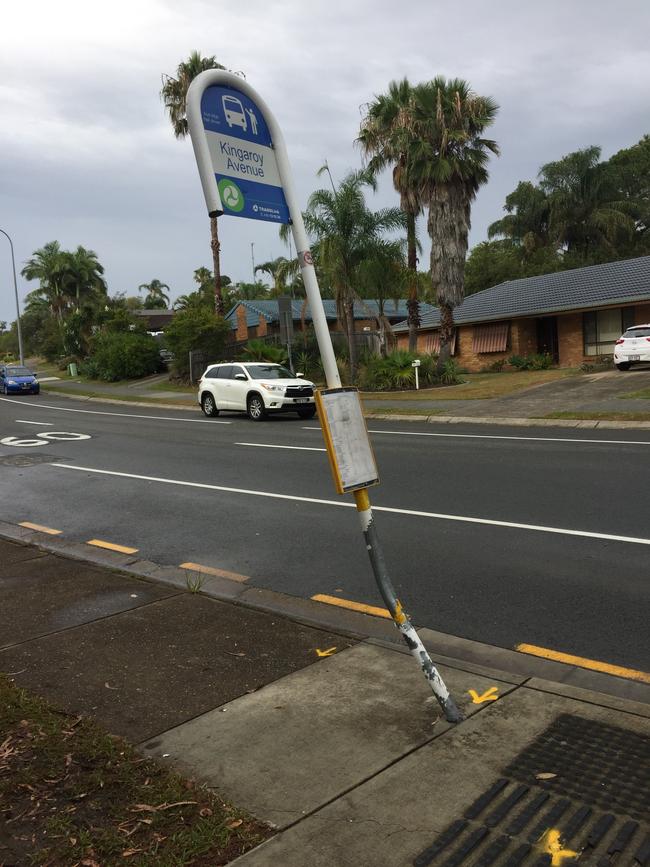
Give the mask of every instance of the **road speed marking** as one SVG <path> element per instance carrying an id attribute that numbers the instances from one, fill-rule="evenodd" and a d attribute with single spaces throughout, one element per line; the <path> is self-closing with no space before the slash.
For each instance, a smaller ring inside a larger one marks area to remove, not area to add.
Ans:
<path id="1" fill-rule="evenodd" d="M 70 442 L 91 439 L 91 435 L 79 433 L 60 431 L 51 432 L 46 430 L 45 432 L 40 432 L 34 437 L 30 438 L 10 436 L 0 439 L 0 444 L 15 447 L 34 447 L 42 445 L 47 445 L 49 441 L 57 441 Z"/>
<path id="2" fill-rule="evenodd" d="M 21 447 L 34 447 L 43 445 L 47 445 L 47 440 L 38 438 L 25 438 L 12 436 L 8 436 L 0 439 L 0 444 L 8 446 L 23 448 Z"/>

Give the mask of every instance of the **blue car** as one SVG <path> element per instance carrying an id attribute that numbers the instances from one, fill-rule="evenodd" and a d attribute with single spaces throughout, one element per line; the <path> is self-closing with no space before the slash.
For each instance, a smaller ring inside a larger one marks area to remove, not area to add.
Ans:
<path id="1" fill-rule="evenodd" d="M 40 390 L 40 385 L 36 375 L 26 367 L 18 365 L 6 365 L 0 367 L 0 392 L 6 395 L 20 393 L 39 394 Z"/>

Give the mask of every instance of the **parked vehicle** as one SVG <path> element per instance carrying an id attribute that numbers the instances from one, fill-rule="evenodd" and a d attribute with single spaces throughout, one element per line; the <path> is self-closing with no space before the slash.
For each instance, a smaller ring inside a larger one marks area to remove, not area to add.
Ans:
<path id="1" fill-rule="evenodd" d="M 11 394 L 22 393 L 39 394 L 40 390 L 40 385 L 37 378 L 37 375 L 26 367 L 18 365 L 5 365 L 0 367 L 0 390 L 4 395 Z"/>
<path id="2" fill-rule="evenodd" d="M 313 383 L 303 378 L 301 374 L 295 375 L 282 365 L 263 362 L 245 362 L 241 363 L 221 363 L 210 365 L 201 377 L 198 387 L 198 400 L 206 416 L 217 416 L 221 410 L 246 412 L 252 421 L 262 421 L 269 413 L 295 411 L 301 419 L 312 419 L 315 414 Z"/>
<path id="3" fill-rule="evenodd" d="M 614 363 L 619 371 L 628 371 L 633 364 L 650 362 L 650 323 L 629 327 L 616 342 L 614 350 Z"/>

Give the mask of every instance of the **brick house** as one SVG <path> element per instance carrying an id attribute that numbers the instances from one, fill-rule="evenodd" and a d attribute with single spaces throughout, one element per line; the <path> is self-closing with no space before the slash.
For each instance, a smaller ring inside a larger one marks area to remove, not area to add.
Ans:
<path id="1" fill-rule="evenodd" d="M 460 365 L 470 371 L 480 371 L 495 361 L 506 360 L 511 356 L 549 353 L 561 367 L 574 367 L 600 356 L 612 354 L 615 341 L 628 326 L 650 322 L 650 256 L 505 282 L 469 296 L 454 310 L 455 332 L 452 354 Z M 434 308 L 421 316 L 421 326 L 418 332 L 418 350 L 423 353 L 438 352 L 440 312 Z M 393 328 L 399 348 L 408 348 L 408 327 L 404 321 Z"/>
<path id="2" fill-rule="evenodd" d="M 279 307 L 277 299 L 257 299 L 249 301 L 238 301 L 225 316 L 226 321 L 230 323 L 233 333 L 233 339 L 239 342 L 271 335 L 279 335 L 280 330 Z M 373 332 L 377 330 L 378 300 L 364 300 L 355 303 L 354 312 L 355 328 L 359 333 L 367 329 Z M 408 314 L 405 300 L 389 300 L 384 303 L 384 317 L 392 324 L 402 322 Z M 327 322 L 331 332 L 345 332 L 344 326 L 337 317 L 336 302 L 331 299 L 324 299 L 323 303 Z M 302 327 L 303 300 L 293 300 L 291 305 L 294 331 L 300 331 Z M 304 320 L 306 328 L 311 324 L 311 313 L 307 304 Z M 428 313 L 436 309 L 430 305 L 421 303 L 422 312 Z"/>

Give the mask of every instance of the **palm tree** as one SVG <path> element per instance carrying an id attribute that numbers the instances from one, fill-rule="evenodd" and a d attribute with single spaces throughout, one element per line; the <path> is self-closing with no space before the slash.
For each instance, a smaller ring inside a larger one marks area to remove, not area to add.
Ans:
<path id="1" fill-rule="evenodd" d="M 418 180 L 422 199 L 428 205 L 428 231 L 432 242 L 431 257 L 431 278 L 441 316 L 438 370 L 440 374 L 449 357 L 454 329 L 453 309 L 464 300 L 464 268 L 467 251 L 471 206 L 479 187 L 488 180 L 487 164 L 490 154 L 500 153 L 496 142 L 482 137 L 483 131 L 494 122 L 498 107 L 493 98 L 476 95 L 465 80 L 439 77 L 413 88 L 415 136 L 409 151 L 409 170 Z"/>
<path id="2" fill-rule="evenodd" d="M 557 245 L 585 261 L 600 248 L 610 253 L 615 250 L 615 241 L 622 236 L 629 239 L 636 230 L 635 216 L 638 212 L 638 206 L 622 198 L 606 165 L 599 162 L 601 149 L 595 145 L 569 154 L 560 160 L 543 165 L 539 174 L 541 191 L 548 197 L 550 208 L 550 234 Z"/>
<path id="3" fill-rule="evenodd" d="M 148 283 L 139 284 L 138 292 L 145 291 L 146 295 L 144 301 L 144 307 L 147 309 L 168 309 L 169 297 L 164 290 L 171 291 L 169 286 L 154 278 Z"/>
<path id="4" fill-rule="evenodd" d="M 57 241 L 53 241 L 36 250 L 26 263 L 21 273 L 28 280 L 39 280 L 39 288 L 30 294 L 32 302 L 39 298 L 46 302 L 51 312 L 61 323 L 69 310 L 79 311 L 80 304 L 93 307 L 106 297 L 107 289 L 103 276 L 104 270 L 95 252 L 79 245 L 75 251 L 63 251 Z"/>
<path id="5" fill-rule="evenodd" d="M 188 133 L 188 126 L 186 114 L 186 98 L 189 87 L 194 78 L 202 72 L 209 69 L 226 69 L 223 65 L 217 62 L 216 57 L 202 57 L 199 51 L 193 51 L 187 60 L 180 63 L 177 68 L 175 77 L 163 74 L 163 85 L 161 91 L 161 95 L 172 125 L 174 134 L 177 139 L 184 139 Z M 220 271 L 220 245 L 218 231 L 217 217 L 210 217 L 211 231 L 211 244 L 213 260 L 214 280 L 215 312 L 222 317 L 225 312 Z"/>
<path id="6" fill-rule="evenodd" d="M 488 238 L 501 237 L 509 238 L 514 244 L 530 253 L 537 249 L 548 246 L 549 238 L 550 202 L 545 192 L 532 182 L 520 182 L 514 191 L 507 196 L 504 208 L 506 216 L 490 225 L 488 231 Z"/>
<path id="7" fill-rule="evenodd" d="M 304 217 L 307 230 L 318 242 L 318 262 L 334 291 L 339 319 L 344 323 L 349 345 L 350 373 L 353 382 L 356 376 L 357 357 L 354 322 L 354 300 L 358 297 L 355 288 L 359 279 L 359 269 L 363 262 L 372 257 L 373 251 L 385 234 L 405 226 L 405 215 L 397 208 L 383 209 L 375 213 L 369 209 L 364 199 L 364 188 L 376 189 L 376 182 L 372 173 L 366 170 L 349 173 L 335 190 L 320 189 L 311 194 Z"/>
<path id="8" fill-rule="evenodd" d="M 272 296 L 277 297 L 284 294 L 287 288 L 286 283 L 286 277 L 292 272 L 293 261 L 289 260 L 282 256 L 272 260 L 268 261 L 255 266 L 254 273 L 260 272 L 268 274 L 273 280 L 273 284 Z"/>
<path id="9" fill-rule="evenodd" d="M 376 97 L 367 107 L 366 116 L 362 122 L 358 140 L 365 156 L 369 157 L 368 168 L 375 174 L 392 165 L 393 184 L 400 197 L 400 207 L 406 216 L 407 242 L 409 351 L 415 352 L 417 343 L 417 330 L 420 324 L 418 293 L 416 220 L 422 209 L 421 192 L 419 179 L 414 175 L 410 152 L 415 136 L 414 119 L 413 88 L 405 77 L 402 81 L 391 81 L 387 93 Z"/>
<path id="10" fill-rule="evenodd" d="M 37 302 L 39 298 L 46 302 L 52 314 L 61 322 L 63 318 L 63 312 L 66 306 L 66 300 L 63 282 L 64 273 L 62 251 L 58 241 L 47 242 L 42 248 L 36 250 L 20 272 L 27 281 L 39 280 L 39 288 L 30 294 L 30 302 Z"/>

